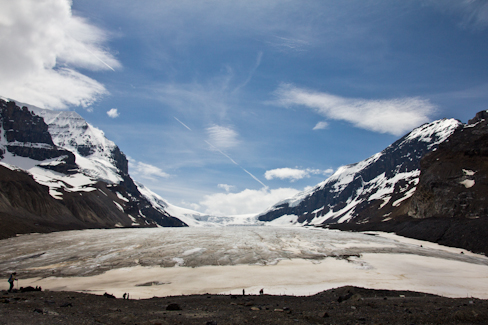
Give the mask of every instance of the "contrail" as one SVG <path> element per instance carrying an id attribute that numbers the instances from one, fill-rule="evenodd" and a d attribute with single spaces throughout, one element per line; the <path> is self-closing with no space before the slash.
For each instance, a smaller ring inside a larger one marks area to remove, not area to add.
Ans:
<path id="1" fill-rule="evenodd" d="M 246 80 L 241 84 L 236 87 L 232 92 L 233 93 L 246 86 L 251 80 L 254 74 L 261 63 L 263 52 L 259 51 L 258 54 L 257 59 L 255 64 L 249 73 L 249 74 Z"/>
<path id="2" fill-rule="evenodd" d="M 85 49 L 97 59 L 110 69 L 115 72 L 114 68 L 113 68 L 101 59 L 88 49 L 85 45 L 81 43 Z"/>
<path id="3" fill-rule="evenodd" d="M 176 120 L 186 128 L 191 131 L 192 131 L 189 127 L 179 120 L 178 118 L 174 117 Z"/>
<path id="4" fill-rule="evenodd" d="M 260 183 L 263 187 L 268 188 L 266 185 L 255 176 L 251 173 L 241 166 L 234 160 L 228 155 L 226 154 L 218 148 L 206 140 L 202 140 L 206 143 L 211 147 L 220 153 L 227 158 L 234 164 L 240 168 L 249 175 L 255 180 Z M 179 123 L 189 130 L 192 131 L 190 128 L 178 119 L 175 117 L 174 117 Z"/>
<path id="5" fill-rule="evenodd" d="M 260 183 L 263 187 L 267 188 L 267 186 L 251 173 L 241 166 L 236 162 L 229 156 L 206 140 L 203 141 L 205 142 L 214 149 L 219 152 L 224 156 L 226 157 L 232 162 L 239 167 L 245 172 L 250 175 L 253 179 Z"/>
<path id="6" fill-rule="evenodd" d="M 242 169 L 254 179 L 262 185 L 264 185 L 262 186 L 266 189 L 268 189 L 268 186 L 267 186 L 251 173 L 239 165 L 240 168 Z"/>

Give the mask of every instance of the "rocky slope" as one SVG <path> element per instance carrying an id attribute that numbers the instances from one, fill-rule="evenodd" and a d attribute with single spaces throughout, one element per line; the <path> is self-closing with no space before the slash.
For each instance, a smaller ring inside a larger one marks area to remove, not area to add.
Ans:
<path id="1" fill-rule="evenodd" d="M 482 111 L 466 125 L 454 120 L 442 120 L 427 124 L 416 129 L 381 152 L 361 162 L 340 168 L 334 175 L 311 190 L 276 205 L 261 215 L 259 219 L 265 221 L 283 218 L 293 223 L 325 226 L 336 229 L 347 230 L 378 230 L 394 232 L 400 235 L 468 249 L 472 251 L 488 254 L 488 195 L 488 111 Z"/>
<path id="2" fill-rule="evenodd" d="M 156 205 L 143 195 L 128 173 L 128 162 L 125 156 L 116 145 L 105 137 L 103 132 L 90 125 L 75 112 L 58 112 L 25 106 L 21 108 L 14 103 L 0 99 L 0 223 L 4 226 L 0 234 L 0 238 L 28 232 L 91 228 L 179 226 L 186 226 L 186 224 L 168 213 L 163 206 Z"/>

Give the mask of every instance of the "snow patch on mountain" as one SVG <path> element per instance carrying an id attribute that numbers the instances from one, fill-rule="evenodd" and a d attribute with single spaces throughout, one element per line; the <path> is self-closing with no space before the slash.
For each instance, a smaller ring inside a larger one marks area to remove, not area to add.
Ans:
<path id="1" fill-rule="evenodd" d="M 116 147 L 115 143 L 109 140 L 105 137 L 104 132 L 88 123 L 77 113 L 72 111 L 56 111 L 39 108 L 31 105 L 28 108 L 43 118 L 48 127 L 54 143 L 58 147 L 68 150 L 75 154 L 77 164 L 80 168 L 80 172 L 91 178 L 104 181 L 110 184 L 118 184 L 123 180 L 119 173 L 119 169 L 115 165 L 113 157 L 113 152 Z"/>
<path id="2" fill-rule="evenodd" d="M 424 125 L 415 129 L 411 132 L 408 135 L 405 139 L 405 141 L 418 141 L 429 142 L 428 149 L 431 149 L 436 146 L 445 141 L 454 131 L 461 124 L 459 121 L 452 119 L 441 119 L 428 124 L 424 124 Z"/>

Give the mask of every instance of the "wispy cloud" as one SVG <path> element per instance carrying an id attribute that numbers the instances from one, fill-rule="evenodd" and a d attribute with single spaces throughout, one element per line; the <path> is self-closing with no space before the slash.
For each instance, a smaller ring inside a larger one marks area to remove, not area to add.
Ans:
<path id="1" fill-rule="evenodd" d="M 267 43 L 272 46 L 283 52 L 298 52 L 305 51 L 310 44 L 310 42 L 305 40 L 296 39 L 281 37 L 272 37 Z"/>
<path id="2" fill-rule="evenodd" d="M 218 78 L 214 78 L 203 83 L 194 82 L 182 84 L 174 83 L 159 84 L 154 86 L 154 95 L 158 100 L 179 113 L 183 113 L 187 115 L 197 115 L 200 120 L 211 120 L 220 119 L 225 117 L 229 108 L 231 99 L 229 98 L 228 81 L 227 74 Z"/>
<path id="3" fill-rule="evenodd" d="M 324 121 L 322 121 L 318 122 L 314 127 L 313 130 L 319 130 L 328 128 L 329 125 L 330 124 Z"/>
<path id="4" fill-rule="evenodd" d="M 107 110 L 107 115 L 112 118 L 117 118 L 119 115 L 118 110 L 117 108 L 113 108 L 108 111 Z"/>
<path id="5" fill-rule="evenodd" d="M 288 179 L 292 182 L 305 178 L 309 178 L 311 174 L 312 175 L 322 175 L 327 176 L 333 174 L 333 169 L 321 170 L 317 169 L 313 169 L 307 168 L 308 169 L 288 168 L 276 168 L 278 169 L 269 170 L 265 172 L 265 178 L 268 180 L 277 179 Z"/>
<path id="6" fill-rule="evenodd" d="M 285 199 L 292 197 L 300 191 L 292 188 L 287 188 L 271 189 L 263 188 L 258 190 L 246 189 L 237 193 L 218 193 L 205 196 L 203 200 L 199 202 L 199 206 L 205 209 L 205 213 L 216 215 L 230 215 L 260 213 L 274 204 Z"/>
<path id="7" fill-rule="evenodd" d="M 223 149 L 228 149 L 237 146 L 239 142 L 237 138 L 238 135 L 236 131 L 229 127 L 215 125 L 206 129 L 208 137 L 208 141 L 212 143 L 216 147 Z"/>
<path id="8" fill-rule="evenodd" d="M 357 127 L 380 133 L 389 133 L 395 135 L 400 135 L 430 120 L 428 116 L 434 112 L 435 106 L 425 99 L 417 97 L 409 97 L 403 98 L 370 100 L 364 99 L 346 98 L 323 92 L 318 92 L 296 87 L 289 84 L 283 84 L 274 92 L 277 98 L 276 103 L 285 107 L 296 105 L 308 107 L 320 115 L 330 119 L 347 121 Z"/>
<path id="9" fill-rule="evenodd" d="M 218 187 L 223 189 L 227 192 L 230 192 L 234 187 L 235 189 L 235 186 L 226 184 L 218 184 Z"/>
<path id="10" fill-rule="evenodd" d="M 242 88 L 244 88 L 251 80 L 254 74 L 258 68 L 261 63 L 263 55 L 263 53 L 264 52 L 260 51 L 257 56 L 257 58 L 255 64 L 250 71 L 245 81 L 234 89 L 232 93 L 234 93 Z"/>
<path id="11" fill-rule="evenodd" d="M 139 177 L 142 178 L 154 181 L 160 178 L 167 178 L 171 176 L 163 171 L 158 167 L 132 159 L 131 157 L 128 157 L 129 163 L 130 173 L 137 178 Z"/>
<path id="12" fill-rule="evenodd" d="M 464 28 L 469 27 L 467 28 L 482 29 L 488 27 L 488 2 L 481 0 L 430 0 L 426 2 L 432 5 L 437 9 L 460 17 L 460 26 Z"/>
<path id="13" fill-rule="evenodd" d="M 69 106 L 88 106 L 107 92 L 104 86 L 98 82 L 76 71 L 76 67 L 93 70 L 104 70 L 117 68 L 121 65 L 105 48 L 102 44 L 106 41 L 107 37 L 104 31 L 88 23 L 85 19 L 73 15 L 71 9 L 71 1 L 65 0 L 37 1 L 33 0 L 1 1 L 0 6 L 0 40 L 2 44 L 8 44 L 8 50 L 0 51 L 0 87 L 2 95 L 39 106 L 51 108 L 65 108 Z"/>

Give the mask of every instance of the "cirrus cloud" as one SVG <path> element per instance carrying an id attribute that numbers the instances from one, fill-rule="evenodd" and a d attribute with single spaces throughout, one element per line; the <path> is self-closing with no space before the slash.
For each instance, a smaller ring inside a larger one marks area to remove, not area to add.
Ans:
<path id="1" fill-rule="evenodd" d="M 171 176 L 163 171 L 158 167 L 132 159 L 131 157 L 127 157 L 129 162 L 129 167 L 131 170 L 131 175 L 142 178 L 154 181 L 158 178 L 167 178 Z"/>
<path id="2" fill-rule="evenodd" d="M 311 174 L 318 175 L 325 175 L 323 176 L 329 175 L 333 173 L 333 169 L 321 170 L 317 169 L 313 169 L 307 168 L 309 169 L 287 168 L 279 168 L 275 169 L 266 171 L 264 176 L 268 180 L 277 179 L 288 179 L 292 182 L 296 181 L 301 179 L 310 177 Z"/>
<path id="3" fill-rule="evenodd" d="M 276 103 L 285 107 L 296 105 L 308 107 L 320 115 L 330 119 L 347 121 L 357 127 L 380 133 L 389 133 L 397 136 L 401 135 L 422 124 L 429 121 L 429 115 L 434 112 L 436 107 L 427 100 L 417 97 L 410 97 L 391 99 L 368 100 L 364 99 L 346 98 L 322 92 L 318 92 L 296 87 L 289 84 L 283 84 L 274 92 L 277 98 Z"/>
<path id="4" fill-rule="evenodd" d="M 98 82 L 76 71 L 76 67 L 97 71 L 117 68 L 121 65 L 102 45 L 107 39 L 106 32 L 90 24 L 83 18 L 73 15 L 71 9 L 71 0 L 18 0 L 0 2 L 0 42 L 5 45 L 0 54 L 0 88 L 4 96 L 42 107 L 61 109 L 71 106 L 89 106 L 101 96 L 108 93 L 104 86 Z"/>
<path id="5" fill-rule="evenodd" d="M 239 141 L 237 140 L 237 136 L 238 136 L 237 132 L 230 128 L 222 126 L 215 125 L 206 129 L 207 134 L 208 136 L 208 140 L 211 144 L 220 149 L 226 149 L 234 147 L 238 145 Z"/>
<path id="6" fill-rule="evenodd" d="M 460 16 L 461 20 L 460 26 L 466 28 L 464 27 L 468 27 L 478 29 L 482 29 L 488 27 L 488 2 L 484 1 L 470 0 L 430 0 L 426 3 L 434 6 L 434 7 L 443 12 L 447 12 L 455 15 Z"/>

